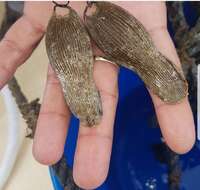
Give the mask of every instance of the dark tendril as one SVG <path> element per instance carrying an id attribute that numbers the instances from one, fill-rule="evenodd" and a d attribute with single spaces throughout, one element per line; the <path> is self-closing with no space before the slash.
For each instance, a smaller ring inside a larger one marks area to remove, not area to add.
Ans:
<path id="1" fill-rule="evenodd" d="M 87 10 L 89 9 L 87 8 L 91 8 L 93 3 L 95 2 L 93 1 L 87 1 L 87 4 L 83 14 L 84 18 L 85 21 L 85 19 Z"/>
<path id="2" fill-rule="evenodd" d="M 57 3 L 56 1 L 51 1 L 53 2 L 55 6 L 54 7 L 54 12 L 56 9 L 56 7 L 67 8 L 68 8 L 68 6 L 70 2 L 70 1 L 65 2 L 67 3 L 61 4 Z"/>

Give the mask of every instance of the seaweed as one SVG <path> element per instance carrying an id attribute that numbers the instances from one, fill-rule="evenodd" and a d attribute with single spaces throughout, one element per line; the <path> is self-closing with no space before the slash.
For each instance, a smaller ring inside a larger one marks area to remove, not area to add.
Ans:
<path id="1" fill-rule="evenodd" d="M 63 156 L 59 162 L 54 165 L 51 166 L 54 172 L 58 178 L 61 184 L 65 189 L 66 190 L 80 190 L 82 189 L 78 187 L 74 182 L 72 175 L 72 169 L 67 165 L 67 161 L 65 157 Z"/>

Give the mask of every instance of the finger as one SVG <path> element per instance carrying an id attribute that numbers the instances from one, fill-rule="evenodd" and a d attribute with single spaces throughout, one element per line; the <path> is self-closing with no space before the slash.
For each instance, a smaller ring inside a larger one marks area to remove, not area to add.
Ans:
<path id="1" fill-rule="evenodd" d="M 100 92 L 102 102 L 103 112 L 103 116 L 101 122 L 98 126 L 92 128 L 88 128 L 81 125 L 80 126 L 75 156 L 73 172 L 74 179 L 77 185 L 85 189 L 93 189 L 100 185 L 105 179 L 107 175 L 109 166 L 111 151 L 113 135 L 113 128 L 116 109 L 117 102 L 118 98 L 118 87 L 117 83 L 118 69 L 117 67 L 106 62 L 96 61 L 94 69 L 94 76 L 96 85 Z"/>
<path id="2" fill-rule="evenodd" d="M 184 98 L 181 103 L 174 105 L 168 105 L 164 103 L 156 96 L 150 92 L 154 105 L 160 127 L 164 138 L 169 147 L 174 151 L 178 153 L 185 153 L 189 151 L 192 147 L 195 141 L 195 130 L 192 112 L 188 100 L 188 98 Z M 167 30 L 167 29 L 162 27 L 162 28 L 151 31 L 151 35 L 153 39 L 155 44 L 160 51 L 174 63 L 180 67 L 180 62 L 177 55 L 175 48 Z"/>
<path id="3" fill-rule="evenodd" d="M 50 165 L 56 163 L 62 156 L 64 150 L 64 146 L 70 117 L 70 113 L 64 99 L 60 83 L 55 74 L 53 70 L 49 67 L 46 87 L 42 104 L 37 124 L 36 132 L 35 134 L 33 148 L 33 154 L 37 161 L 41 162 L 39 163 Z"/>
<path id="4" fill-rule="evenodd" d="M 42 37 L 45 31 L 43 27 L 30 20 L 29 17 L 24 15 L 13 25 L 5 35 L 1 41 L 0 44 L 0 58 L 1 56 L 0 63 L 0 89 L 4 86 L 7 81 L 11 78 L 16 70 L 16 68 L 22 64 L 30 55 L 31 53 Z"/>
<path id="5" fill-rule="evenodd" d="M 156 96 L 150 92 L 151 96 L 154 104 L 159 124 L 161 128 L 162 133 L 165 140 L 171 149 L 179 153 L 184 153 L 191 149 L 194 143 L 195 139 L 195 131 L 193 118 L 190 106 L 186 97 L 180 104 L 174 105 L 169 105 L 165 104 Z M 122 6 L 133 14 L 145 27 L 151 36 L 158 50 L 160 51 L 174 63 L 180 67 L 180 62 L 177 55 L 175 48 L 167 30 L 167 19 L 166 8 L 165 3 L 161 2 L 132 2 L 126 3 L 126 5 L 122 2 L 118 2 L 116 3 Z"/>

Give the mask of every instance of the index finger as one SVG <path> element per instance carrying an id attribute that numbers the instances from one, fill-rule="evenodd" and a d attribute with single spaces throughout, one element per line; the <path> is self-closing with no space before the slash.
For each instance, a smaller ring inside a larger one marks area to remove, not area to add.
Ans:
<path id="1" fill-rule="evenodd" d="M 25 7 L 25 12 L 23 16 L 17 20 L 14 24 L 8 31 L 0 42 L 0 89 L 5 85 L 8 80 L 12 77 L 18 66 L 20 66 L 31 54 L 33 50 L 37 45 L 43 36 L 45 32 L 45 23 L 39 23 L 31 17 L 28 13 L 26 15 L 26 5 Z"/>

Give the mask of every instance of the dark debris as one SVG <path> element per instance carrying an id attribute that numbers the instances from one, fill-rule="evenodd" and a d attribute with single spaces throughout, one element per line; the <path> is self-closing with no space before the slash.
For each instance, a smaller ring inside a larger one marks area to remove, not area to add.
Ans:
<path id="1" fill-rule="evenodd" d="M 83 190 L 77 186 L 74 182 L 72 174 L 72 170 L 68 165 L 67 167 L 67 162 L 65 157 L 63 156 L 59 162 L 52 166 L 51 166 L 54 171 L 56 175 L 59 179 L 60 182 L 65 189 L 66 190 Z"/>

